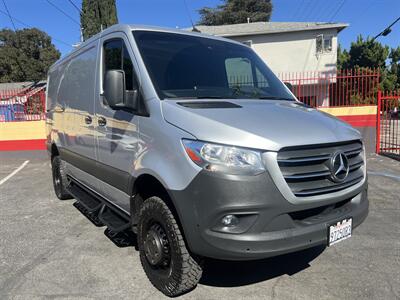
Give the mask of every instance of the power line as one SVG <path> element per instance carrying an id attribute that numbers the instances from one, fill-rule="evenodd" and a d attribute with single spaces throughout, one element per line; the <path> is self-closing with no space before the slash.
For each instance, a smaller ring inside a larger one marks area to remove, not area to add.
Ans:
<path id="1" fill-rule="evenodd" d="M 344 5 L 346 1 L 347 0 L 343 0 L 340 4 L 337 9 L 333 14 L 329 20 L 330 23 L 336 16 L 342 8 Z"/>
<path id="2" fill-rule="evenodd" d="M 316 7 L 318 7 L 318 2 L 317 0 L 315 4 L 314 2 L 310 9 L 307 13 L 307 15 L 305 15 L 305 19 L 306 21 L 308 20 L 312 20 L 312 16 Z"/>
<path id="3" fill-rule="evenodd" d="M 296 20 L 297 16 L 298 16 L 300 11 L 304 4 L 305 0 L 301 0 L 300 4 L 297 7 L 294 13 L 291 18 L 294 22 Z"/>
<path id="4" fill-rule="evenodd" d="M 324 16 L 327 10 L 328 12 L 331 2 L 328 1 L 321 4 L 320 9 L 318 9 L 315 13 L 315 20 L 318 21 L 324 21 Z M 324 5 L 325 4 L 327 5 Z"/>
<path id="5" fill-rule="evenodd" d="M 381 32 L 372 39 L 374 40 L 380 36 L 387 36 L 391 31 L 391 27 L 395 25 L 399 20 L 400 22 L 400 18 L 399 16 L 396 20 L 387 27 Z"/>
<path id="6" fill-rule="evenodd" d="M 373 5 L 375 5 L 378 3 L 374 0 L 371 0 L 369 4 L 363 10 L 362 14 L 358 14 L 356 19 L 355 21 L 351 23 L 352 28 L 353 27 L 361 21 L 359 20 L 368 21 L 370 20 L 366 19 L 363 18 Z"/>
<path id="7" fill-rule="evenodd" d="M 2 0 L 3 3 L 6 10 L 8 16 L 11 22 L 14 29 L 15 32 L 17 30 L 15 25 L 13 21 L 13 19 L 11 15 L 5 2 L 5 0 Z"/>
<path id="8" fill-rule="evenodd" d="M 76 5 L 72 0 L 68 0 L 73 7 L 80 13 L 81 16 L 82 14 L 81 8 L 80 10 L 78 6 L 76 6 Z"/>
<path id="9" fill-rule="evenodd" d="M 303 15 L 305 15 L 305 14 L 308 10 L 311 4 L 312 4 L 312 0 L 310 0 L 305 4 L 304 8 L 304 12 Z M 305 19 L 304 17 L 303 21 L 307 21 L 306 17 Z M 301 14 L 300 15 L 301 17 Z"/>
<path id="10" fill-rule="evenodd" d="M 20 24 L 24 26 L 29 28 L 33 28 L 33 26 L 31 26 L 18 19 L 14 17 L 11 17 L 12 20 L 15 21 Z M 62 40 L 52 37 L 52 39 L 58 42 L 66 45 L 70 47 L 72 47 L 72 45 Z M 0 10 L 0 14 L 1 13 L 4 15 L 8 16 L 7 12 L 6 12 L 2 10 Z"/>
<path id="11" fill-rule="evenodd" d="M 13 43 L 16 47 L 16 51 L 18 52 L 22 52 L 21 51 L 18 45 L 20 43 L 20 39 L 18 35 L 16 34 L 17 30 L 12 17 L 5 2 L 5 0 L 2 0 L 8 16 L 13 26 L 17 41 L 17 44 Z M 20 70 L 20 71 L 26 78 L 26 72 L 20 61 L 19 57 L 17 56 L 15 57 L 14 58 L 15 62 L 18 66 Z"/>
<path id="12" fill-rule="evenodd" d="M 78 22 L 71 16 L 57 6 L 49 0 L 46 0 L 47 2 L 57 10 L 63 14 L 72 21 L 80 26 L 80 23 Z"/>

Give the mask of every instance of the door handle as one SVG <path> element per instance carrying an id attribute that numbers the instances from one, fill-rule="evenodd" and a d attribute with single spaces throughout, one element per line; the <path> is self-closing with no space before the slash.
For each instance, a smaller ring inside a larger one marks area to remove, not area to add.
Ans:
<path id="1" fill-rule="evenodd" d="M 92 118 L 90 116 L 86 116 L 85 119 L 85 123 L 88 125 L 92 123 Z"/>
<path id="2" fill-rule="evenodd" d="M 103 127 L 106 126 L 107 122 L 105 118 L 103 117 L 99 117 L 98 120 L 98 125 Z"/>

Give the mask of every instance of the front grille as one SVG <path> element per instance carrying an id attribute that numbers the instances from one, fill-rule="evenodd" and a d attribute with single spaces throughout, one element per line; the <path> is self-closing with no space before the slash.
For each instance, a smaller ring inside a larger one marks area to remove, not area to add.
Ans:
<path id="1" fill-rule="evenodd" d="M 348 142 L 331 144 L 283 148 L 278 154 L 278 164 L 283 175 L 292 192 L 298 197 L 302 197 L 320 195 L 334 192 L 345 189 L 360 182 L 363 178 L 364 172 L 362 167 L 364 163 L 363 158 L 363 149 L 361 141 Z M 331 177 L 330 162 L 333 155 L 339 151 L 344 152 L 347 157 L 349 164 L 349 173 L 343 182 L 335 182 Z"/>

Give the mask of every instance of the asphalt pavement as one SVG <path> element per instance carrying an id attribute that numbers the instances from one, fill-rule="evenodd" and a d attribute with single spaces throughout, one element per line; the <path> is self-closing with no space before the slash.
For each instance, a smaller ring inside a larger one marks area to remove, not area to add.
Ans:
<path id="1" fill-rule="evenodd" d="M 150 284 L 141 266 L 133 235 L 114 235 L 102 227 L 97 227 L 73 206 L 74 200 L 59 201 L 53 193 L 49 160 L 45 152 L 32 152 L 0 152 L 0 299 L 40 299 L 53 298 L 76 299 L 161 299 L 166 298 Z M 178 299 L 371 299 L 400 299 L 400 162 L 371 154 L 368 158 L 370 213 L 365 222 L 355 229 L 351 238 L 329 248 L 319 247 L 296 253 L 254 262 L 232 262 L 207 260 L 202 280 L 196 288 Z"/>

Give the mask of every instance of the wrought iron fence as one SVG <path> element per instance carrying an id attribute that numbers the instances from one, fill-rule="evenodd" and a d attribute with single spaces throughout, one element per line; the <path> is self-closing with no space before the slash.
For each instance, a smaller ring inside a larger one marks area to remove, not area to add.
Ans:
<path id="1" fill-rule="evenodd" d="M 38 89 L 22 89 L 6 90 L 0 91 L 0 122 L 28 121 L 41 120 L 45 120 L 45 113 L 46 109 L 45 104 L 45 92 L 43 88 Z"/>
<path id="2" fill-rule="evenodd" d="M 315 71 L 278 73 L 278 77 L 283 81 L 291 84 L 293 92 L 299 100 L 313 107 L 334 107 L 343 106 L 376 105 L 380 74 L 378 69 L 355 69 L 351 70 L 340 70 L 329 72 Z M 37 89 L 33 88 L 14 90 L 0 91 L 0 122 L 16 121 L 37 120 L 45 119 L 45 97 L 44 86 Z M 246 86 L 256 86 L 260 88 L 268 88 L 268 81 L 257 80 L 251 76 L 239 76 L 234 78 L 228 78 L 229 85 L 242 88 Z"/>
<path id="3" fill-rule="evenodd" d="M 377 95 L 379 88 L 379 80 L 380 76 L 379 69 L 348 69 L 328 72 L 316 71 L 278 73 L 278 77 L 284 82 L 290 83 L 293 88 L 293 92 L 299 100 L 313 107 L 329 107 L 348 106 L 371 105 L 376 105 L 377 101 Z"/>
<path id="4" fill-rule="evenodd" d="M 399 123 L 400 115 L 400 89 L 399 91 L 389 92 L 378 92 L 377 138 L 376 143 L 376 152 L 380 154 L 387 155 L 400 160 L 400 121 Z"/>

